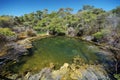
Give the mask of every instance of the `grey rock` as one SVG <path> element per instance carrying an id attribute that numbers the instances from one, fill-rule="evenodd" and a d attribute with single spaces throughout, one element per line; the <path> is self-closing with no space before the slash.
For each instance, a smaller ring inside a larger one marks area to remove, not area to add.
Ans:
<path id="1" fill-rule="evenodd" d="M 69 27 L 66 33 L 66 35 L 73 37 L 76 35 L 76 32 L 74 28 L 73 27 Z"/>
<path id="2" fill-rule="evenodd" d="M 38 74 L 31 75 L 28 80 L 53 80 L 50 74 L 51 74 L 51 69 L 47 68 L 42 69 Z"/>
<path id="3" fill-rule="evenodd" d="M 88 41 L 90 41 L 94 39 L 94 37 L 92 36 L 85 36 L 84 39 Z"/>
<path id="4" fill-rule="evenodd" d="M 66 80 L 70 79 L 81 80 L 110 80 L 110 79 L 107 74 L 103 67 L 100 65 L 87 65 L 85 69 L 84 66 L 80 66 L 80 68 L 78 69 L 74 68 L 77 66 L 74 64 L 70 65 L 67 63 L 66 63 L 58 70 L 52 70 L 49 68 L 45 68 L 43 69 L 38 73 L 34 75 L 31 75 L 28 80 L 63 80 L 61 79 Z M 70 67 L 72 68 L 69 68 Z"/>

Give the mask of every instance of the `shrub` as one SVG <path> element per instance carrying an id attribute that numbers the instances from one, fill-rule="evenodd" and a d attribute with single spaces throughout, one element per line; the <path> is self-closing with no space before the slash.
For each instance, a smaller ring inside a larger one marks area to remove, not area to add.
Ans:
<path id="1" fill-rule="evenodd" d="M 97 39 L 101 39 L 105 36 L 110 33 L 110 31 L 105 29 L 106 30 L 101 30 L 101 31 L 94 34 L 92 35 Z"/>
<path id="2" fill-rule="evenodd" d="M 94 36 L 94 37 L 98 39 L 101 39 L 103 37 L 103 33 L 102 32 L 98 32 L 92 35 Z"/>
<path id="3" fill-rule="evenodd" d="M 8 28 L 0 28 L 0 35 L 8 36 L 11 37 L 9 36 L 14 36 L 16 34 Z"/>
<path id="4" fill-rule="evenodd" d="M 120 74 L 114 74 L 114 77 L 118 80 L 120 80 Z"/>

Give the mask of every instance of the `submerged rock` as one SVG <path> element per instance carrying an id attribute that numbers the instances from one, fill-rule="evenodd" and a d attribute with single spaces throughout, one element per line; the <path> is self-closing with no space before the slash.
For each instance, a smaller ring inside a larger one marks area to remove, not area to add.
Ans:
<path id="1" fill-rule="evenodd" d="M 9 79 L 14 80 L 18 77 L 18 74 L 14 74 L 14 75 L 8 77 Z"/>
<path id="2" fill-rule="evenodd" d="M 68 71 L 69 73 L 69 67 L 68 69 L 69 65 L 68 63 L 64 63 L 64 65 L 58 70 L 51 71 L 53 72 L 51 74 L 54 80 L 58 80 L 62 78 L 66 78 L 63 76 L 67 75 Z"/>
<path id="3" fill-rule="evenodd" d="M 84 63 L 84 60 L 80 59 L 82 58 L 76 57 L 73 59 L 73 63 L 69 64 L 67 63 L 63 63 L 65 64 L 58 69 L 59 70 L 54 70 L 53 65 L 53 63 L 50 63 L 50 67 L 44 68 L 38 73 L 34 74 L 31 73 L 33 72 L 29 72 L 23 77 L 19 78 L 19 79 L 24 80 L 111 80 L 108 75 L 108 74 L 104 68 L 103 65 L 97 64 L 90 64 Z M 11 75 L 11 79 L 13 79 L 14 78 L 15 80 L 14 74 L 12 77 Z M 52 64 L 52 68 L 51 66 Z"/>
<path id="4" fill-rule="evenodd" d="M 109 78 L 107 73 L 104 69 L 102 65 L 84 65 L 77 67 L 79 66 L 75 64 L 71 64 L 71 65 L 67 63 L 66 63 L 58 70 L 52 70 L 49 68 L 45 68 L 43 69 L 38 73 L 34 75 L 32 75 L 26 80 L 110 80 L 110 78 Z"/>
<path id="5" fill-rule="evenodd" d="M 24 80 L 26 80 L 30 77 L 31 73 L 29 72 L 25 75 Z"/>
<path id="6" fill-rule="evenodd" d="M 62 64 L 52 63 L 53 61 L 47 63 L 47 64 L 45 62 L 45 68 L 46 66 L 46 65 L 50 67 L 42 69 L 41 69 L 42 70 L 38 73 L 34 74 L 31 73 L 33 72 L 29 72 L 26 74 L 26 71 L 25 70 L 36 71 L 40 70 L 40 69 L 38 69 L 44 60 L 46 60 L 46 58 L 42 58 L 45 55 L 43 54 L 41 58 L 35 56 L 32 60 L 28 59 L 26 59 L 31 61 L 29 61 L 30 63 L 25 62 L 26 65 L 26 63 L 28 64 L 33 66 L 34 67 L 29 66 L 31 67 L 25 68 L 23 72 L 20 72 L 27 75 L 24 76 L 25 77 L 20 79 L 25 80 L 110 80 L 110 79 L 107 73 L 105 68 L 103 67 L 103 61 L 101 61 L 102 63 L 99 63 L 97 60 L 99 59 L 94 59 L 94 55 L 93 57 L 90 53 L 91 50 L 96 48 L 93 47 L 95 46 L 89 46 L 84 50 L 88 50 L 89 55 L 90 57 L 90 54 L 92 58 L 86 60 L 87 56 L 87 53 L 86 55 L 84 51 L 82 54 L 82 55 L 81 55 L 79 55 L 71 60 L 73 60 L 73 63 L 70 62 L 71 64 L 66 63 L 57 70 L 53 70 L 56 68 L 55 65 L 56 64 L 56 65 L 60 65 Z M 27 42 L 30 43 L 27 38 L 25 41 L 20 41 L 19 45 L 22 44 L 23 44 L 23 45 L 27 43 Z M 75 49 L 72 49 L 68 52 L 76 53 L 74 54 L 78 53 L 75 46 Z M 104 62 L 108 56 L 100 57 L 100 56 L 101 55 L 97 55 L 100 59 L 101 60 L 105 59 Z M 37 60 L 41 60 L 39 62 L 40 64 L 37 65 L 36 66 Z M 92 59 L 96 60 L 93 62 L 89 61 Z M 35 64 L 30 64 L 33 63 L 34 63 L 35 60 L 36 62 Z M 59 57 L 58 53 L 57 56 L 54 57 L 55 58 L 58 56 Z M 21 70 L 21 67 L 19 67 L 19 70 Z M 43 42 L 46 44 L 47 41 Z M 85 58 L 84 58 L 81 56 L 85 56 Z M 84 47 L 83 45 L 82 43 L 82 47 Z M 45 47 L 42 48 L 46 49 Z M 101 53 L 102 55 L 101 56 L 103 56 L 103 54 Z M 49 44 L 46 45 L 49 46 Z M 62 51 L 61 48 L 60 51 Z M 36 56 L 41 56 L 39 55 L 38 55 Z M 69 58 L 67 57 L 66 57 L 64 58 Z M 37 58 L 39 59 L 35 59 L 35 58 Z M 60 59 L 58 60 L 63 60 L 61 59 Z M 66 61 L 65 61 L 63 62 L 68 62 Z M 49 42 L 50 43 L 52 40 Z M 37 44 L 39 45 L 38 42 Z M 71 46 L 70 44 L 69 47 Z M 50 61 L 50 56 L 49 59 Z M 42 41 L 41 43 L 43 43 Z M 54 49 L 56 49 L 55 47 Z M 50 51 L 49 49 L 48 51 Z M 31 57 L 32 57 L 32 56 L 29 56 Z M 107 66 L 106 68 L 108 68 Z M 38 48 L 39 50 L 39 47 Z M 53 48 L 52 49 L 53 51 Z M 106 65 L 106 62 L 105 63 Z"/>

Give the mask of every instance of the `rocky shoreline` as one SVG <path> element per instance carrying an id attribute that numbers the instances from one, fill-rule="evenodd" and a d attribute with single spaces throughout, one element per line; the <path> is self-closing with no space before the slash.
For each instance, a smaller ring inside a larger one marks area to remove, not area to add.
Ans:
<path id="1" fill-rule="evenodd" d="M 105 68 L 101 65 L 95 65 L 85 64 L 80 57 L 76 56 L 78 57 L 76 57 L 73 59 L 73 63 L 72 64 L 64 63 L 63 66 L 59 67 L 61 68 L 57 70 L 54 69 L 55 65 L 54 64 L 50 64 L 50 66 L 42 69 L 42 70 L 35 74 L 32 74 L 32 72 L 27 72 L 24 76 L 20 77 L 16 74 L 13 75 L 9 77 L 10 79 L 21 80 L 100 80 L 98 79 L 103 80 L 110 80 L 109 76 L 105 70 Z M 79 62 L 80 64 L 77 63 Z"/>
<path id="2" fill-rule="evenodd" d="M 48 37 L 48 35 L 38 35 L 34 37 L 29 37 L 22 40 L 14 41 L 9 42 L 5 43 L 0 51 L 1 55 L 0 56 L 0 73 L 1 71 L 0 75 L 3 76 L 1 75 L 6 75 L 6 73 L 4 73 L 3 68 L 4 67 L 8 64 L 7 63 L 11 62 L 15 63 L 13 62 L 19 62 L 19 58 L 25 55 L 28 55 L 29 53 L 29 49 L 33 48 L 32 47 L 32 41 L 34 41 L 34 40 Z"/>
<path id="3" fill-rule="evenodd" d="M 39 73 L 33 74 L 31 72 L 27 72 L 24 76 L 20 77 L 19 76 L 18 74 L 14 74 L 8 77 L 9 79 L 24 80 L 37 80 L 41 79 L 56 80 L 62 79 L 65 80 L 70 79 L 68 80 L 72 79 L 85 80 L 94 80 L 92 79 L 96 80 L 100 79 L 105 80 L 110 80 L 109 76 L 105 70 L 104 66 L 100 65 L 87 65 L 89 64 L 76 65 L 75 61 L 73 64 L 71 64 L 65 63 L 59 70 L 55 70 L 53 69 L 54 65 L 53 64 L 51 68 L 51 64 L 49 68 L 45 68 L 40 71 Z M 50 37 L 50 35 L 38 35 L 40 36 L 30 37 L 25 39 L 10 43 L 7 44 L 6 47 L 8 50 L 6 50 L 7 52 L 8 53 L 2 56 L 0 56 L 0 68 L 1 72 L 2 72 L 2 68 L 5 66 L 8 61 L 14 61 L 12 62 L 16 61 L 15 62 L 19 61 L 19 57 L 23 56 L 28 54 L 28 49 L 32 48 L 32 41 L 37 40 L 35 39 L 40 39 L 48 37 Z M 0 75 L 4 75 L 2 73 Z M 108 55 L 111 56 L 113 55 Z M 92 78 L 90 77 L 93 76 Z M 79 59 L 78 60 L 79 62 Z M 81 61 L 80 62 L 81 64 Z"/>

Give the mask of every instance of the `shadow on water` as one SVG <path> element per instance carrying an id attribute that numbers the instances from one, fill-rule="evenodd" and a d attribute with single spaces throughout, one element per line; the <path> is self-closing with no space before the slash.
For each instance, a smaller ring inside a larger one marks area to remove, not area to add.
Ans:
<path id="1" fill-rule="evenodd" d="M 35 48 L 31 48 L 27 49 L 29 54 L 28 55 L 28 56 L 32 56 L 35 50 Z"/>
<path id="2" fill-rule="evenodd" d="M 113 58 L 112 57 L 108 57 L 108 55 L 104 55 L 104 53 L 100 52 L 99 52 L 95 55 L 99 56 L 100 60 L 99 58 L 98 63 L 103 65 L 105 70 L 107 71 L 108 75 L 111 79 L 112 80 L 116 80 L 113 75 L 115 72 L 115 65 L 114 67 L 115 63 L 115 62 Z"/>

